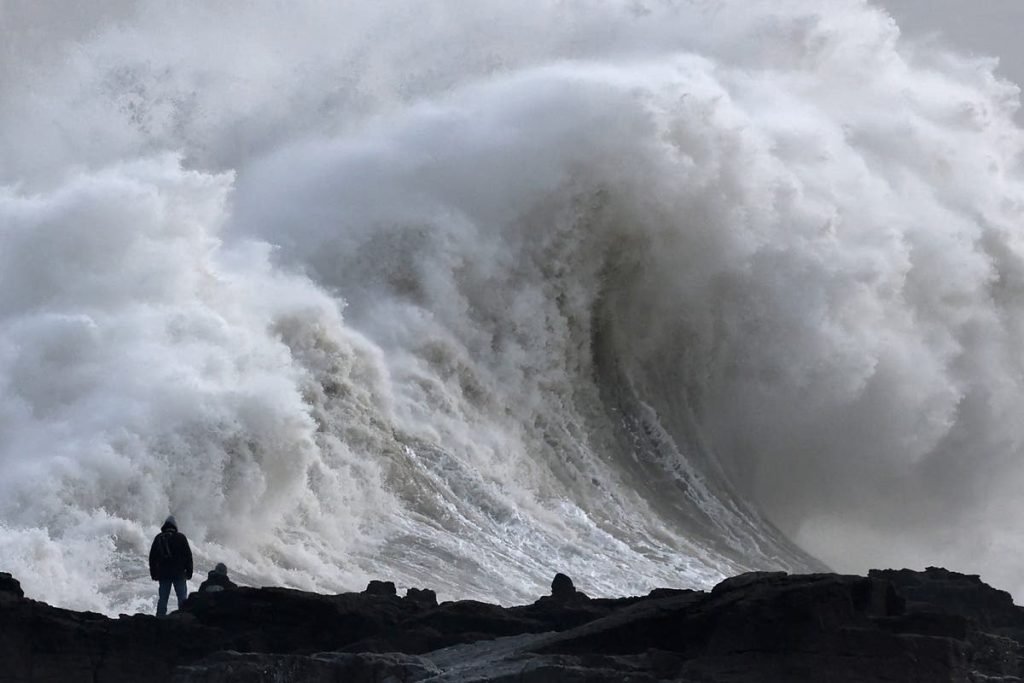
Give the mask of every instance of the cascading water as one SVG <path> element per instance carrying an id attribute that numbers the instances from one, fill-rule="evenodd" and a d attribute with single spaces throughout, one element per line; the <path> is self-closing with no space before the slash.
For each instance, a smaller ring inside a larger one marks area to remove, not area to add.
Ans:
<path id="1" fill-rule="evenodd" d="M 241 582 L 333 591 L 359 589 L 370 577 L 438 588 L 442 595 L 515 602 L 535 599 L 558 570 L 592 594 L 629 594 L 662 585 L 703 587 L 741 570 L 838 568 L 945 563 L 1013 588 L 1019 574 L 1024 315 L 1024 182 L 1016 87 L 993 76 L 993 63 L 903 42 L 887 14 L 863 1 L 442 2 L 400 3 L 163 2 L 138 0 L 75 15 L 54 3 L 0 3 L 7 48 L 0 58 L 0 569 L 16 574 L 32 598 L 109 612 L 151 609 L 155 596 L 144 558 L 160 520 L 173 511 L 203 567 L 223 560 Z"/>

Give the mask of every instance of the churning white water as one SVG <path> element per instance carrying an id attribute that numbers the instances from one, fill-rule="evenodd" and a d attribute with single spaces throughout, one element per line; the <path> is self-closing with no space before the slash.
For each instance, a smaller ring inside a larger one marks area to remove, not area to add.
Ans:
<path id="1" fill-rule="evenodd" d="M 736 0 L 319 2 L 144 0 L 78 5 L 0 0 L 0 523 L 0 570 L 15 573 L 33 598 L 110 612 L 151 608 L 155 597 L 144 559 L 160 521 L 172 512 L 192 542 L 200 573 L 222 560 L 243 583 L 342 591 L 376 578 L 437 588 L 442 596 L 531 601 L 560 570 L 591 594 L 641 592 L 657 585 L 704 586 L 741 569 L 821 567 L 805 550 L 840 569 L 941 563 L 1020 590 L 1024 420 L 1024 137 L 1013 121 L 1019 91 L 993 75 L 994 63 L 903 40 L 888 14 L 860 0 Z"/>

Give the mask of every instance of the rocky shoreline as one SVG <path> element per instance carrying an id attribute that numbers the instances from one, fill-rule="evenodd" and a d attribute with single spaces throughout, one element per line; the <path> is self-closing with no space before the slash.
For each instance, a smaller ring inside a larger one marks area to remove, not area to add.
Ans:
<path id="1" fill-rule="evenodd" d="M 658 589 L 645 596 L 591 600 L 560 579 L 553 584 L 554 594 L 527 606 L 505 607 L 474 601 L 437 602 L 433 591 L 411 589 L 401 598 L 387 582 L 372 582 L 363 593 L 322 595 L 281 588 L 248 588 L 191 596 L 182 610 L 160 619 L 147 615 L 106 616 L 65 610 L 25 598 L 16 579 L 0 573 L 0 682 L 25 682 L 146 683 L 339 682 L 497 681 L 531 683 L 547 681 L 815 682 L 1018 682 L 1024 669 L 1024 609 L 1014 605 L 1008 593 L 991 588 L 977 577 L 929 567 L 926 571 L 876 570 L 867 575 L 753 573 L 730 578 L 709 591 Z"/>

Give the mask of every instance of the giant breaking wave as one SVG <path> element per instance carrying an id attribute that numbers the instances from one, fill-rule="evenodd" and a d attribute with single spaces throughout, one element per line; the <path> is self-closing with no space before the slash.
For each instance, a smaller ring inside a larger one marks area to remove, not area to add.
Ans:
<path id="1" fill-rule="evenodd" d="M 593 594 L 642 592 L 656 585 L 704 586 L 743 569 L 868 566 L 941 563 L 1019 587 L 1024 383 L 1024 188 L 1016 87 L 993 77 L 994 63 L 907 42 L 886 13 L 859 0 L 469 1 L 298 3 L 137 0 L 81 9 L 55 2 L 0 4 L 6 49 L 0 57 L 0 568 L 18 575 L 30 595 L 66 606 L 114 612 L 153 607 L 144 557 L 157 523 L 173 511 L 204 566 L 224 560 L 244 582 L 344 591 L 377 577 L 439 588 L 443 596 L 530 601 L 558 569 Z"/>

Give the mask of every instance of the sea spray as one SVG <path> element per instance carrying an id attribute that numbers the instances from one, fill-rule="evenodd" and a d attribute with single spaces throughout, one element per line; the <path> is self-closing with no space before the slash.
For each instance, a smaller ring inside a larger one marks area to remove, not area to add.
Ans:
<path id="1" fill-rule="evenodd" d="M 877 564 L 948 564 L 1012 587 L 1016 573 L 1021 391 L 1021 133 L 1012 120 L 1017 90 L 992 76 L 992 63 L 903 44 L 892 20 L 863 1 L 779 3 L 420 3 L 415 13 L 398 3 L 316 5 L 113 3 L 102 17 L 51 17 L 45 3 L 8 11 L 9 26 L 42 25 L 44 44 L 6 52 L 0 74 L 0 465 L 0 557 L 33 597 L 105 611 L 148 609 L 153 598 L 143 559 L 158 522 L 173 511 L 203 564 L 225 561 L 244 582 L 341 591 L 378 577 L 438 588 L 443 596 L 523 601 L 541 593 L 554 571 L 566 571 L 590 594 L 642 592 L 656 585 L 704 586 L 740 570 L 820 567 L 788 538 L 842 570 Z"/>

